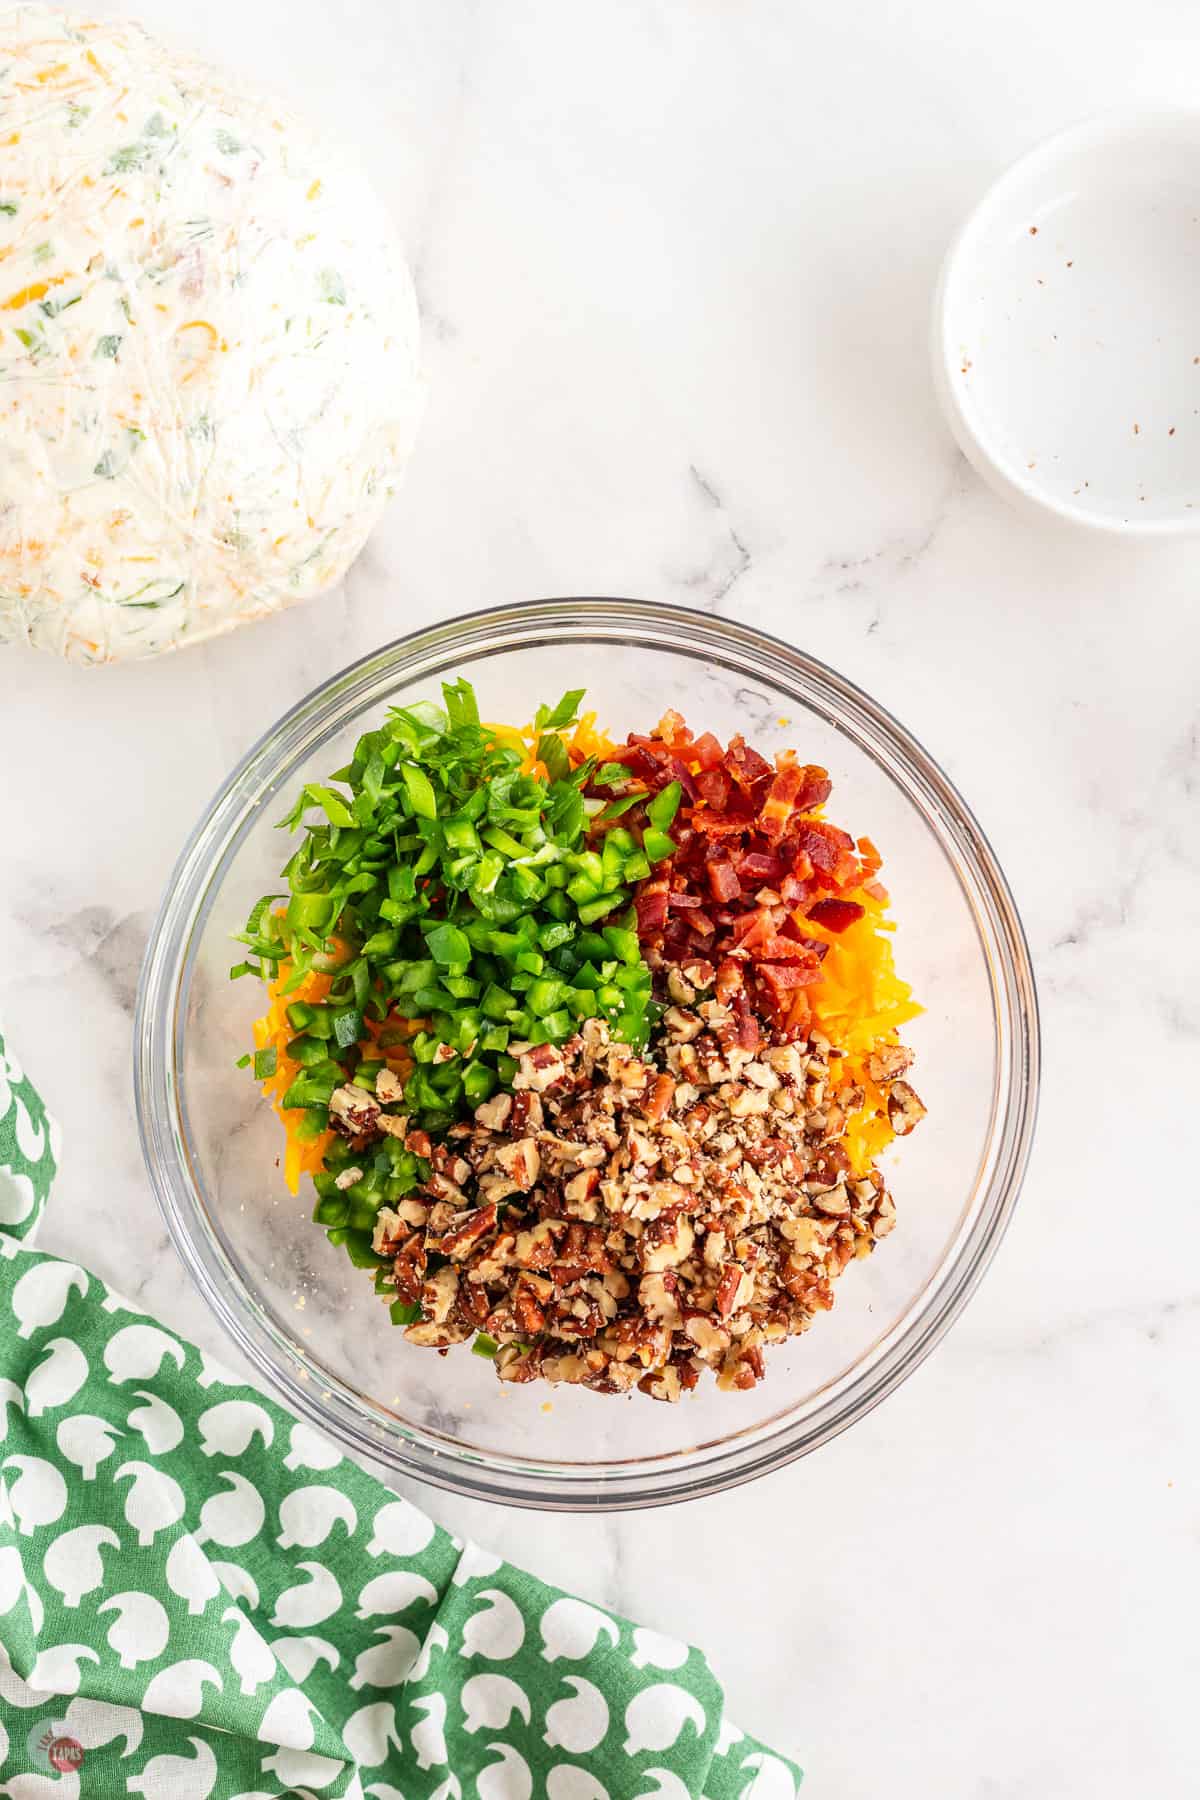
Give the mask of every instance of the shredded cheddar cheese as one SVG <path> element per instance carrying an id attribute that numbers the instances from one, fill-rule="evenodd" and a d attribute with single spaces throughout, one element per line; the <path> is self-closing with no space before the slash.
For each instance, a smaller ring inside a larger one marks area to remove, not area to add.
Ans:
<path id="1" fill-rule="evenodd" d="M 262 1083 L 262 1089 L 283 1124 L 286 1140 L 284 1175 L 290 1192 L 297 1194 L 301 1175 L 318 1172 L 333 1133 L 328 1129 L 310 1137 L 303 1134 L 304 1122 L 311 1116 L 304 1108 L 284 1108 L 283 1099 L 292 1082 L 302 1073 L 301 1068 L 287 1053 L 287 1044 L 297 1035 L 287 1016 L 287 1007 L 297 1002 L 320 1003 L 327 996 L 333 976 L 312 971 L 289 991 L 285 991 L 293 973 L 290 962 L 281 962 L 278 976 L 268 984 L 269 1007 L 265 1015 L 256 1021 L 253 1027 L 255 1050 L 276 1049 L 276 1073 Z M 402 1080 L 412 1071 L 412 1058 L 401 1044 L 374 1050 Z M 394 1020 L 377 1023 L 369 1019 L 365 1021 L 366 1032 L 376 1040 L 388 1022 L 394 1026 L 401 1022 Z M 405 1029 L 415 1032 L 424 1024 L 423 1020 L 403 1021 Z"/>
<path id="2" fill-rule="evenodd" d="M 830 946 L 821 967 L 822 981 L 810 991 L 815 1022 L 833 1046 L 846 1052 L 841 1063 L 841 1086 L 862 1086 L 865 1104 L 848 1121 L 845 1143 L 854 1173 L 862 1176 L 895 1135 L 888 1121 L 885 1096 L 866 1071 L 870 1053 L 881 1045 L 897 1043 L 899 1028 L 924 1010 L 913 1000 L 911 986 L 896 973 L 891 935 L 895 928 L 887 913 L 885 899 L 863 887 L 852 896 L 865 908 L 865 916 L 838 935 L 806 920 L 806 932 Z"/>
<path id="3" fill-rule="evenodd" d="M 263 1092 L 270 1100 L 284 1127 L 287 1143 L 284 1166 L 285 1179 L 292 1194 L 298 1193 L 300 1175 L 318 1171 L 332 1134 L 327 1130 L 306 1141 L 298 1137 L 299 1128 L 308 1115 L 304 1110 L 283 1108 L 283 1095 L 300 1073 L 300 1067 L 287 1056 L 286 1045 L 296 1034 L 287 1017 L 286 1006 L 299 1001 L 314 1003 L 323 1000 L 331 984 L 330 976 L 311 971 L 289 994 L 282 993 L 291 975 L 291 965 L 285 962 L 280 965 L 279 975 L 268 986 L 269 1003 L 267 1013 L 254 1024 L 254 1041 L 257 1051 L 274 1047 L 277 1057 L 275 1074 L 262 1083 Z"/>

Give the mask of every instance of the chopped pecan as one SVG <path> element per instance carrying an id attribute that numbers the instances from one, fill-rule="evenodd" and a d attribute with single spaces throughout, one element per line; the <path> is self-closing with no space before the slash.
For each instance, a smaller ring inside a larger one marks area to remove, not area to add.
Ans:
<path id="1" fill-rule="evenodd" d="M 811 1195 L 813 1203 L 822 1213 L 835 1216 L 844 1216 L 850 1212 L 850 1200 L 845 1184 L 841 1181 L 833 1187 L 817 1191 Z"/>
<path id="2" fill-rule="evenodd" d="M 724 1266 L 716 1292 L 715 1305 L 717 1312 L 722 1319 L 728 1318 L 741 1308 L 749 1303 L 754 1291 L 754 1276 L 750 1271 L 733 1263 Z"/>
<path id="3" fill-rule="evenodd" d="M 440 1253 L 457 1260 L 467 1255 L 478 1241 L 494 1229 L 497 1221 L 497 1208 L 494 1202 L 457 1216 L 451 1229 L 442 1237 L 438 1246 Z"/>
<path id="4" fill-rule="evenodd" d="M 643 1276 L 638 1286 L 638 1301 L 648 1319 L 670 1330 L 678 1329 L 682 1321 L 676 1296 L 677 1282 L 672 1273 L 656 1271 Z"/>
<path id="5" fill-rule="evenodd" d="M 868 1058 L 867 1071 L 871 1079 L 880 1084 L 892 1081 L 906 1073 L 914 1061 L 914 1053 L 906 1047 L 898 1045 L 884 1045 L 877 1048 Z"/>
<path id="6" fill-rule="evenodd" d="M 877 1212 L 871 1223 L 871 1228 L 874 1238 L 879 1239 L 889 1234 L 894 1228 L 896 1221 L 896 1210 L 891 1195 L 885 1192 L 880 1198 Z"/>
<path id="7" fill-rule="evenodd" d="M 387 1066 L 378 1071 L 375 1082 L 375 1097 L 383 1106 L 397 1104 L 404 1099 L 404 1083 L 396 1073 Z"/>
<path id="8" fill-rule="evenodd" d="M 523 1090 L 512 1094 L 512 1110 L 506 1128 L 510 1136 L 517 1137 L 542 1128 L 544 1121 L 544 1110 L 540 1096 L 533 1091 Z"/>
<path id="9" fill-rule="evenodd" d="M 459 1282 L 459 1272 L 448 1264 L 434 1273 L 423 1285 L 421 1292 L 421 1302 L 423 1315 L 434 1323 L 441 1324 L 447 1319 L 457 1297 Z"/>
<path id="10" fill-rule="evenodd" d="M 510 1346 L 500 1351 L 496 1359 L 497 1373 L 502 1381 L 520 1384 L 538 1379 L 544 1357 L 544 1347 L 538 1344 L 525 1351 L 517 1346 Z"/>
<path id="11" fill-rule="evenodd" d="M 716 972 L 711 962 L 702 958 L 693 958 L 685 961 L 682 965 L 683 976 L 695 989 L 702 992 L 707 990 L 713 986 L 716 978 Z"/>
<path id="12" fill-rule="evenodd" d="M 681 1394 L 681 1380 L 679 1367 L 668 1365 L 644 1376 L 638 1383 L 639 1388 L 653 1398 L 668 1402 L 677 1402 Z"/>
<path id="13" fill-rule="evenodd" d="M 907 1136 L 925 1116 L 927 1110 L 911 1086 L 905 1080 L 898 1080 L 893 1083 L 888 1096 L 888 1110 L 889 1122 L 897 1136 Z"/>
<path id="14" fill-rule="evenodd" d="M 745 1087 L 734 1092 L 729 1101 L 729 1111 L 732 1118 L 739 1120 L 766 1113 L 769 1109 L 770 1103 L 769 1096 L 763 1089 L 755 1087 Z"/>
<path id="15" fill-rule="evenodd" d="M 506 1143 L 496 1150 L 496 1161 L 514 1183 L 517 1191 L 526 1191 L 534 1186 L 540 1173 L 541 1161 L 536 1141 L 533 1137 L 525 1137 L 513 1142 Z"/>
<path id="16" fill-rule="evenodd" d="M 461 1188 L 447 1176 L 434 1170 L 426 1182 L 424 1191 L 434 1199 L 448 1202 L 457 1209 L 467 1206 L 467 1197 Z"/>
<path id="17" fill-rule="evenodd" d="M 679 967 L 671 966 L 667 976 L 667 990 L 670 997 L 677 1005 L 684 1007 L 691 1005 L 696 1000 L 696 990 Z"/>
<path id="18" fill-rule="evenodd" d="M 411 1235 L 411 1228 L 399 1211 L 385 1206 L 377 1212 L 372 1239 L 372 1248 L 376 1255 L 393 1256 L 399 1247 Z"/>
<path id="19" fill-rule="evenodd" d="M 393 1282 L 399 1297 L 411 1303 L 417 1302 L 421 1292 L 428 1260 L 425 1248 L 419 1238 L 414 1235 L 397 1252 L 393 1265 Z"/>
<path id="20" fill-rule="evenodd" d="M 664 1017 L 664 1024 L 671 1039 L 680 1044 L 688 1044 L 698 1037 L 703 1028 L 700 1018 L 694 1013 L 683 1010 L 676 1005 L 666 1010 Z"/>
<path id="21" fill-rule="evenodd" d="M 638 1384 L 659 1397 L 676 1398 L 711 1368 L 724 1388 L 752 1387 L 763 1374 L 762 1346 L 801 1331 L 832 1302 L 836 1274 L 892 1228 L 896 1212 L 878 1169 L 853 1173 L 846 1147 L 849 1118 L 867 1104 L 854 1070 L 814 1031 L 806 1041 L 762 1042 L 744 994 L 723 984 L 726 999 L 683 999 L 712 989 L 712 965 L 674 982 L 659 1059 L 651 1061 L 612 1039 L 602 1019 L 587 1020 L 565 1047 L 510 1045 L 519 1065 L 515 1092 L 495 1095 L 433 1145 L 425 1133 L 407 1131 L 404 1143 L 431 1165 L 426 1194 L 380 1209 L 374 1242 L 391 1261 L 393 1291 L 423 1308 L 414 1341 L 441 1348 L 480 1327 L 498 1339 L 497 1370 L 504 1381 L 553 1380 L 618 1394 Z M 892 1080 L 893 1110 L 906 1105 L 907 1083 Z M 343 1172 L 351 1187 L 365 1161 Z M 377 1130 L 404 1128 L 387 1114 Z"/>
<path id="22" fill-rule="evenodd" d="M 448 1321 L 440 1323 L 422 1320 L 409 1326 L 404 1333 L 406 1340 L 415 1345 L 423 1347 L 444 1348 L 464 1341 L 472 1335 L 473 1328 L 470 1324 Z"/>
<path id="23" fill-rule="evenodd" d="M 475 1110 L 474 1116 L 477 1123 L 485 1129 L 497 1133 L 503 1130 L 513 1109 L 513 1096 L 505 1092 L 500 1092 L 478 1106 Z"/>
<path id="24" fill-rule="evenodd" d="M 519 1279 L 513 1291 L 512 1302 L 513 1317 L 517 1328 L 523 1335 L 530 1337 L 542 1332 L 546 1325 L 546 1315 L 541 1302 L 543 1297 L 535 1286 L 532 1277 L 524 1273 Z"/>
<path id="25" fill-rule="evenodd" d="M 514 1250 L 514 1260 L 520 1267 L 533 1270 L 548 1269 L 557 1259 L 557 1239 L 564 1229 L 563 1222 L 553 1219 L 543 1219 L 531 1228 L 518 1233 Z"/>
<path id="26" fill-rule="evenodd" d="M 541 1095 L 566 1076 L 566 1064 L 561 1052 L 551 1045 L 540 1045 L 526 1051 L 518 1057 L 518 1071 L 513 1083 L 515 1089 L 526 1089 Z"/>
<path id="27" fill-rule="evenodd" d="M 676 1267 L 686 1259 L 693 1249 L 694 1231 L 688 1219 L 682 1216 L 668 1218 L 660 1217 L 650 1222 L 643 1239 L 642 1266 L 648 1270 L 661 1270 Z"/>
<path id="28" fill-rule="evenodd" d="M 731 1340 L 729 1331 L 703 1311 L 689 1309 L 684 1319 L 683 1328 L 687 1336 L 705 1357 L 713 1358 L 722 1356 L 729 1347 Z"/>
<path id="29" fill-rule="evenodd" d="M 670 1110 L 675 1087 L 674 1077 L 669 1074 L 661 1074 L 656 1079 L 645 1107 L 645 1116 L 652 1124 L 662 1120 Z"/>
<path id="30" fill-rule="evenodd" d="M 376 1129 L 381 1110 L 375 1099 L 363 1089 L 351 1084 L 346 1084 L 335 1089 L 329 1101 L 329 1117 L 331 1126 L 343 1136 L 351 1140 L 370 1136 Z"/>
<path id="31" fill-rule="evenodd" d="M 600 1180 L 598 1170 L 594 1167 L 586 1167 L 581 1169 L 567 1180 L 563 1188 L 563 1200 L 573 1206 L 577 1206 L 585 1202 L 598 1189 Z"/>

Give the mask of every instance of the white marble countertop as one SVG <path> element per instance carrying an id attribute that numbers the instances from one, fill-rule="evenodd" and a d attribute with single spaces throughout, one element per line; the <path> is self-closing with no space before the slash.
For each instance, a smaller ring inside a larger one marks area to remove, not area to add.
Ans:
<path id="1" fill-rule="evenodd" d="M 924 352 L 928 301 L 940 253 L 960 213 L 1002 164 L 1061 122 L 1116 102 L 1195 98 L 1200 40 L 1184 0 L 1143 0 L 1136 23 L 1075 0 L 841 7 L 717 0 L 351 2 L 333 11 L 305 0 L 140 0 L 142 16 L 333 119 L 363 146 L 408 235 L 423 308 L 432 403 L 404 495 L 338 594 L 247 633 L 151 666 L 83 672 L 12 650 L 0 659 L 4 847 L 0 907 L 0 1001 L 13 1042 L 64 1122 L 68 1155 L 42 1243 L 77 1257 L 211 1348 L 228 1351 L 177 1264 L 144 1178 L 131 1115 L 129 1035 L 138 962 L 157 896 L 188 826 L 259 728 L 334 667 L 417 624 L 485 604 L 576 591 L 637 594 L 705 606 L 797 640 L 882 698 L 939 756 L 987 827 L 1021 904 L 1040 973 L 1047 1060 L 1039 1144 L 1016 1222 L 968 1314 L 905 1387 L 845 1438 L 755 1488 L 679 1510 L 594 1520 L 524 1516 L 422 1493 L 433 1513 L 561 1582 L 710 1647 L 737 1719 L 805 1762 L 814 1800 L 1067 1800 L 1194 1793 L 1199 1463 L 1192 1372 L 1200 1346 L 1194 1120 L 1200 1071 L 1198 548 L 1128 550 L 1017 517 L 968 472 L 936 414 Z"/>

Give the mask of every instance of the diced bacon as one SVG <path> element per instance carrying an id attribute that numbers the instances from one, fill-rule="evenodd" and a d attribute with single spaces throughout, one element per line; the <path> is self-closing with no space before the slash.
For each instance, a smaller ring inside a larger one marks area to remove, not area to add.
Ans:
<path id="1" fill-rule="evenodd" d="M 665 767 L 666 777 L 662 785 L 669 785 L 670 780 L 678 780 L 685 796 L 690 800 L 695 800 L 699 791 L 696 782 L 686 762 L 676 755 L 666 759 Z"/>
<path id="2" fill-rule="evenodd" d="M 724 752 L 719 740 L 710 732 L 705 732 L 692 743 L 690 753 L 692 760 L 698 764 L 701 771 L 709 771 L 717 769 L 723 760 Z"/>
<path id="3" fill-rule="evenodd" d="M 823 821 L 806 821 L 801 825 L 797 835 L 800 848 L 808 855 L 815 870 L 827 875 L 833 874 L 837 869 L 844 853 L 853 850 L 853 841 L 847 833 Z"/>
<path id="4" fill-rule="evenodd" d="M 741 856 L 736 865 L 738 876 L 744 882 L 777 882 L 784 876 L 784 866 L 777 855 L 751 851 Z"/>
<path id="5" fill-rule="evenodd" d="M 783 964 L 771 963 L 757 964 L 757 975 L 770 989 L 777 1003 L 783 1003 L 795 988 L 807 985 L 818 978 L 819 965 L 811 969 L 796 963 Z"/>
<path id="6" fill-rule="evenodd" d="M 693 739 L 680 715 L 668 712 L 655 735 L 630 734 L 626 745 L 610 754 L 650 796 L 677 780 L 683 797 L 670 831 L 675 847 L 668 880 L 659 875 L 641 883 L 635 894 L 638 933 L 656 975 L 701 955 L 716 971 L 716 997 L 733 1009 L 741 1047 L 756 1048 L 766 1023 L 794 1038 L 810 1028 L 813 1014 L 807 991 L 820 982 L 822 963 L 830 948 L 827 938 L 864 916 L 863 899 L 885 897 L 878 881 L 879 853 L 869 838 L 856 840 L 813 813 L 832 793 L 828 772 L 786 750 L 771 763 L 737 734 L 725 749 L 712 732 Z M 646 818 L 640 805 L 622 817 L 638 833 Z"/>
<path id="7" fill-rule="evenodd" d="M 646 740 L 637 740 L 631 735 L 630 741 L 624 746 L 612 752 L 610 760 L 622 762 L 634 774 L 651 786 L 661 785 L 659 778 L 659 762 L 644 746 Z"/>
<path id="8" fill-rule="evenodd" d="M 759 957 L 764 961 L 812 960 L 813 952 L 806 946 L 790 937 L 781 935 L 774 935 L 765 939 L 759 947 Z"/>
<path id="9" fill-rule="evenodd" d="M 692 936 L 689 926 L 690 920 L 695 914 L 674 916 L 670 918 L 662 936 L 661 949 L 662 956 L 667 963 L 680 961 L 691 952 Z"/>
<path id="10" fill-rule="evenodd" d="M 754 911 L 745 914 L 733 925 L 731 934 L 735 942 L 746 950 L 751 950 L 760 945 L 773 933 L 773 922 L 770 914 L 765 908 L 759 907 Z"/>
<path id="11" fill-rule="evenodd" d="M 725 759 L 725 766 L 733 781 L 744 790 L 750 791 L 772 774 L 771 766 L 761 754 L 745 743 L 739 733 L 730 742 Z"/>
<path id="12" fill-rule="evenodd" d="M 829 798 L 832 792 L 832 783 L 825 768 L 813 765 L 806 765 L 804 769 L 805 780 L 796 797 L 795 804 L 798 811 L 808 812 L 821 805 Z"/>
<path id="13" fill-rule="evenodd" d="M 740 963 L 728 958 L 721 963 L 716 975 L 715 990 L 717 1000 L 722 1003 L 727 1002 L 733 994 L 741 990 L 744 984 L 744 969 Z"/>
<path id="14" fill-rule="evenodd" d="M 666 921 L 668 910 L 668 896 L 664 886 L 656 890 L 644 888 L 636 896 L 635 903 L 639 934 L 643 939 L 651 937 L 661 930 Z"/>
<path id="15" fill-rule="evenodd" d="M 825 941 L 812 938 L 806 933 L 807 916 L 798 912 L 790 915 L 783 923 L 780 929 L 780 936 L 792 940 L 821 960 L 828 954 L 829 946 Z"/>
<path id="16" fill-rule="evenodd" d="M 804 784 L 805 771 L 795 766 L 784 766 L 774 777 L 760 815 L 761 828 L 770 842 L 777 842 L 783 837 L 795 808 L 796 798 Z"/>
<path id="17" fill-rule="evenodd" d="M 758 1021 L 750 1009 L 748 1001 L 743 991 L 734 998 L 734 1008 L 737 1021 L 737 1040 L 740 1047 L 751 1052 L 757 1051 L 761 1045 L 762 1037 Z"/>
<path id="18" fill-rule="evenodd" d="M 793 874 L 784 876 L 779 883 L 779 892 L 784 903 L 790 907 L 800 906 L 810 899 L 817 890 L 817 884 L 810 879 L 800 879 Z M 809 867 L 811 876 L 811 863 Z"/>
<path id="19" fill-rule="evenodd" d="M 825 928 L 840 933 L 864 916 L 865 909 L 860 903 L 840 898 L 831 897 L 816 901 L 808 910 L 807 917 Z"/>
<path id="20" fill-rule="evenodd" d="M 710 886 L 714 898 L 721 902 L 727 902 L 739 898 L 742 893 L 742 888 L 732 864 L 723 857 L 709 862 L 707 871 Z"/>
<path id="21" fill-rule="evenodd" d="M 709 836 L 720 836 L 746 832 L 753 829 L 754 823 L 753 816 L 742 810 L 734 809 L 718 812 L 708 807 L 693 810 L 691 824 L 697 833 Z"/>
<path id="22" fill-rule="evenodd" d="M 698 793 L 705 802 L 719 812 L 724 811 L 728 803 L 731 790 L 731 786 L 728 776 L 720 769 L 703 770 L 695 776 L 695 782 Z"/>

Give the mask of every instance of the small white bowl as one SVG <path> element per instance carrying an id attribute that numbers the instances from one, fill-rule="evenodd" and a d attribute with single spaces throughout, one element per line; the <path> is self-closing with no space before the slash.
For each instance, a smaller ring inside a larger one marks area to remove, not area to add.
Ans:
<path id="1" fill-rule="evenodd" d="M 1130 110 L 1098 117 L 1055 136 L 1019 160 L 992 187 L 965 222 L 947 255 L 934 303 L 934 376 L 952 429 L 964 453 L 993 487 L 1072 521 L 1129 536 L 1162 537 L 1200 531 L 1200 111 Z"/>

